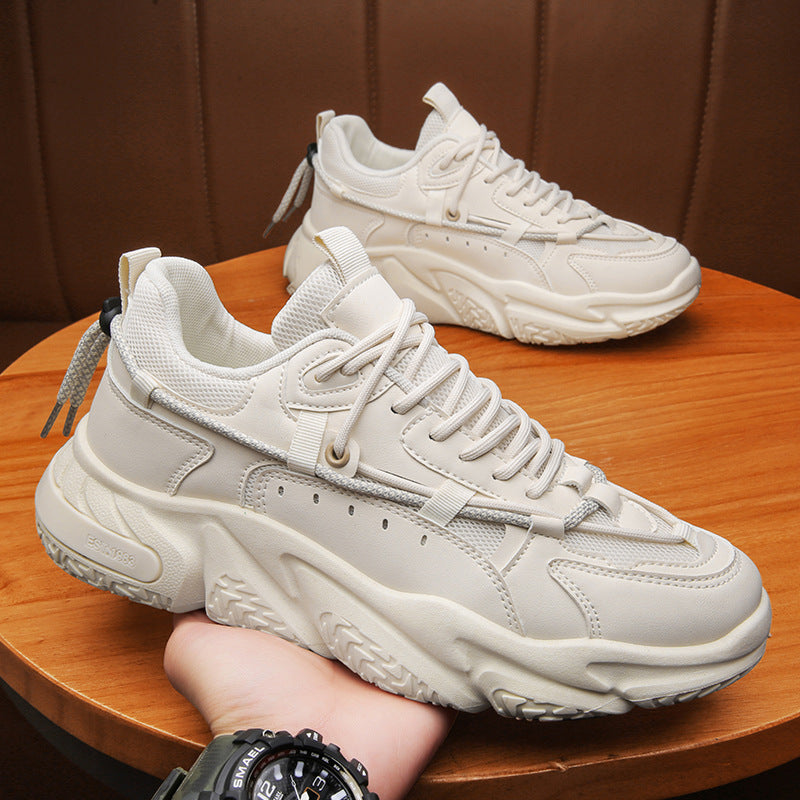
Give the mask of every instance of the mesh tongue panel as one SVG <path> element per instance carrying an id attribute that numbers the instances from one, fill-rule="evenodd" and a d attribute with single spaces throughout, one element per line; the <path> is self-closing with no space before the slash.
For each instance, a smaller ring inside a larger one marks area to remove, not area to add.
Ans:
<path id="1" fill-rule="evenodd" d="M 476 136 L 480 130 L 480 126 L 468 111 L 461 108 L 448 123 L 436 108 L 430 112 L 423 125 L 415 149 L 420 150 L 428 145 L 435 138 L 445 132 L 462 141 Z"/>
<path id="2" fill-rule="evenodd" d="M 307 279 L 301 283 L 274 319 L 271 331 L 273 342 L 280 350 L 284 350 L 312 333 L 329 327 L 320 313 L 334 296 L 339 292 L 343 285 L 342 281 L 337 271 L 327 262 L 315 269 Z"/>
<path id="3" fill-rule="evenodd" d="M 466 140 L 478 134 L 480 130 L 480 126 L 470 113 L 461 106 L 455 96 L 442 84 L 434 84 L 422 100 L 433 107 L 421 129 L 416 146 L 418 151 L 424 148 L 437 137 L 446 132 L 460 140 Z"/>
<path id="4" fill-rule="evenodd" d="M 342 288 L 343 284 L 338 272 L 327 262 L 319 267 L 299 286 L 283 308 L 274 319 L 271 332 L 274 344 L 281 350 L 285 349 L 313 333 L 331 326 L 321 317 L 321 312 Z M 446 349 L 434 343 L 412 380 L 413 384 L 418 385 L 437 372 L 450 361 Z M 437 387 L 427 398 L 441 408 L 458 380 L 455 374 Z M 478 380 L 471 374 L 454 410 L 462 409 L 481 389 Z M 402 374 L 415 354 L 415 348 L 410 348 L 400 353 L 393 366 Z M 507 412 L 501 408 L 488 429 L 493 429 L 507 417 Z M 480 414 L 476 414 L 465 426 L 465 430 L 471 429 Z M 513 434 L 498 446 L 494 452 L 503 450 Z"/>
<path id="5" fill-rule="evenodd" d="M 421 129 L 416 146 L 416 150 L 420 150 L 426 146 L 429 142 L 443 133 L 446 128 L 446 123 L 442 116 L 438 111 L 434 109 L 428 115 Z"/>

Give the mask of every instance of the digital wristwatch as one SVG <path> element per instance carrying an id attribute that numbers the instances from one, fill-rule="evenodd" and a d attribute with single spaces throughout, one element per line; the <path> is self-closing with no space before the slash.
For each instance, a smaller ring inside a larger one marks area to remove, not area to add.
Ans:
<path id="1" fill-rule="evenodd" d="M 346 760 L 336 745 L 323 743 L 320 733 L 307 729 L 294 736 L 285 731 L 274 733 L 260 728 L 215 737 L 188 772 L 180 768 L 174 769 L 158 789 L 152 800 L 378 800 L 378 796 L 367 789 L 368 778 L 366 769 L 358 760 Z"/>

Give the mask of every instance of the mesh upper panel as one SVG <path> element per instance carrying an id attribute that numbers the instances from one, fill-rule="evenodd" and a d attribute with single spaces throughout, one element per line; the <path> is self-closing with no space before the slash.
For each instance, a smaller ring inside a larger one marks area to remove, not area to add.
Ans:
<path id="1" fill-rule="evenodd" d="M 178 308 L 181 335 L 188 351 L 199 360 L 214 365 L 237 368 L 260 363 L 276 353 L 269 336 L 248 328 L 234 319 L 219 302 L 212 280 L 206 271 L 193 262 L 179 258 L 164 258 L 160 263 L 163 274 L 167 277 Z M 165 302 L 169 308 L 173 301 L 169 288 L 162 288 L 162 298 L 166 295 Z M 174 322 L 174 309 L 170 309 L 170 319 Z"/>
<path id="2" fill-rule="evenodd" d="M 138 366 L 150 374 L 158 381 L 189 402 L 216 410 L 229 410 L 242 404 L 250 394 L 255 378 L 248 374 L 236 375 L 231 368 L 200 362 L 187 351 L 182 338 L 184 324 L 201 326 L 212 313 L 209 308 L 210 296 L 203 297 L 202 280 L 193 285 L 193 278 L 187 275 L 176 277 L 183 291 L 197 290 L 193 309 L 182 319 L 177 296 L 169 282 L 162 278 L 157 286 L 151 275 L 146 273 L 141 276 L 131 297 L 123 328 L 126 342 Z M 214 292 L 213 300 L 219 303 Z"/>
<path id="3" fill-rule="evenodd" d="M 515 247 L 533 258 L 538 265 L 541 262 L 547 243 L 542 241 L 521 239 L 515 246 Z"/>
<path id="4" fill-rule="evenodd" d="M 447 525 L 447 529 L 469 544 L 484 556 L 488 558 L 493 554 L 501 542 L 505 534 L 505 526 L 501 524 L 484 522 L 466 519 L 454 519 Z"/>
<path id="5" fill-rule="evenodd" d="M 275 317 L 272 327 L 272 338 L 277 348 L 284 349 L 299 341 L 314 332 L 329 327 L 319 313 L 344 285 L 332 265 L 326 263 L 318 268 L 304 281 L 297 288 L 284 307 Z"/>
<path id="6" fill-rule="evenodd" d="M 578 554 L 604 558 L 610 561 L 616 566 L 628 566 L 641 562 L 689 565 L 698 558 L 699 552 L 688 542 L 676 543 L 659 543 L 630 539 L 617 536 L 576 531 L 568 531 L 562 542 L 564 548 Z"/>
<path id="7" fill-rule="evenodd" d="M 439 112 L 434 109 L 428 115 L 421 129 L 415 149 L 419 150 L 426 146 L 426 144 L 444 132 L 446 125 L 444 120 Z"/>
<path id="8" fill-rule="evenodd" d="M 402 179 L 402 174 L 389 175 L 376 171 L 366 171 L 370 168 L 363 166 L 355 169 L 344 159 L 340 151 L 339 146 L 335 139 L 331 136 L 325 140 L 321 154 L 321 161 L 326 172 L 340 180 L 347 186 L 365 193 L 380 196 L 387 196 L 395 193 L 399 190 Z"/>

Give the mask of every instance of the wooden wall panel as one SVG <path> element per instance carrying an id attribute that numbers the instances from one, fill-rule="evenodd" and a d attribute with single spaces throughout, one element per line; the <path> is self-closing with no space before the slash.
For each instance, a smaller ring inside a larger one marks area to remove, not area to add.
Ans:
<path id="1" fill-rule="evenodd" d="M 3 243 L 3 262 L 0 271 L 0 316 L 6 319 L 70 320 L 57 275 L 52 243 L 47 195 L 42 166 L 37 99 L 27 6 L 22 0 L 0 4 L 0 94 L 5 118 L 0 126 L 0 174 L 4 191 L 0 191 L 0 239 Z"/>
<path id="2" fill-rule="evenodd" d="M 711 81 L 696 175 L 683 238 L 703 264 L 800 295 L 800 271 L 796 266 L 800 171 L 800 6 L 795 0 L 775 0 L 769 3 L 745 3 L 720 0 L 713 53 Z"/>
<path id="3" fill-rule="evenodd" d="M 51 217 L 55 256 L 70 313 L 81 316 L 95 310 L 103 297 L 115 293 L 116 261 L 123 250 L 153 244 L 167 251 L 205 258 L 214 258 L 205 185 L 203 143 L 197 76 L 196 31 L 193 18 L 194 3 L 169 0 L 157 3 L 99 3 L 86 0 L 65 3 L 34 3 L 31 14 L 31 34 L 39 102 L 44 171 Z"/>
<path id="4" fill-rule="evenodd" d="M 714 3 L 694 0 L 643 3 L 638 0 L 592 3 L 577 0 L 561 0 L 547 3 L 541 117 L 538 123 L 535 164 L 543 176 L 616 216 L 631 219 L 659 232 L 679 235 L 692 180 L 707 82 L 707 68 Z"/>
<path id="5" fill-rule="evenodd" d="M 572 0 L 448 2 L 444 0 L 211 1 L 54 2 L 11 0 L 0 5 L 0 109 L 6 121 L 1 136 L 0 228 L 6 255 L 0 274 L 1 318 L 58 321 L 92 312 L 115 287 L 115 263 L 123 250 L 151 243 L 206 263 L 262 247 L 260 234 L 313 134 L 314 114 L 325 108 L 365 116 L 381 139 L 410 148 L 428 109 L 419 100 L 430 84 L 443 79 L 480 121 L 497 131 L 506 150 L 545 176 L 607 211 L 682 237 L 704 264 L 800 294 L 800 272 L 793 266 L 793 232 L 798 226 L 800 111 L 800 6 L 793 0 L 754 4 L 717 0 L 612 1 L 595 4 Z M 267 244 L 286 242 L 298 216 L 275 231 Z"/>
<path id="6" fill-rule="evenodd" d="M 220 258 L 228 258 L 265 247 L 261 233 L 278 204 L 297 164 L 306 153 L 307 144 L 315 139 L 315 115 L 328 108 L 365 115 L 369 109 L 366 68 L 366 5 L 349 2 L 321 3 L 311 0 L 291 3 L 291 13 L 264 13 L 262 4 L 244 0 L 215 0 L 198 5 L 201 81 L 213 225 Z M 276 227 L 266 245 L 285 243 L 302 217 L 298 212 L 289 224 Z"/>
<path id="7" fill-rule="evenodd" d="M 433 83 L 443 80 L 477 120 L 498 134 L 504 149 L 516 157 L 526 159 L 529 154 L 536 102 L 538 58 L 539 3 L 519 1 L 498 3 L 493 0 L 456 4 L 439 0 L 409 0 L 403 3 L 381 2 L 377 6 L 376 53 L 378 104 L 375 132 L 382 138 L 395 146 L 413 147 L 422 124 L 430 109 L 421 103 L 422 96 Z"/>

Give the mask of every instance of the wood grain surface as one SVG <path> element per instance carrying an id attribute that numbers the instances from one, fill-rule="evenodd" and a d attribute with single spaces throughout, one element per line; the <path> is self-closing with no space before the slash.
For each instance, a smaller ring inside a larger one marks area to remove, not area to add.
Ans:
<path id="1" fill-rule="evenodd" d="M 797 589 L 800 420 L 800 300 L 721 273 L 705 271 L 701 296 L 686 313 L 663 328 L 633 339 L 599 345 L 546 349 L 444 325 L 437 334 L 444 347 L 467 355 L 475 372 L 496 380 L 503 391 L 566 442 L 569 451 L 602 467 L 612 480 L 669 508 L 680 517 L 724 535 L 752 557 L 760 569 L 774 606 L 773 632 L 764 659 L 753 672 L 729 688 L 692 703 L 652 711 L 636 710 L 624 716 L 552 723 L 527 723 L 500 718 L 491 712 L 459 716 L 452 733 L 413 791 L 416 799 L 497 797 L 504 791 L 521 798 L 663 798 L 729 782 L 800 756 L 800 694 L 796 690 L 800 660 L 800 593 Z M 108 755 L 161 777 L 177 764 L 188 766 L 210 737 L 202 718 L 169 686 L 162 669 L 163 648 L 171 628 L 171 615 L 86 586 L 60 571 L 47 557 L 35 534 L 33 496 L 38 478 L 63 439 L 57 431 L 43 442 L 38 435 L 78 339 L 89 323 L 84 320 L 49 337 L 10 366 L 0 379 L 0 677 L 59 726 Z M 221 296 L 234 316 L 264 331 L 286 299 L 280 267 L 282 248 L 222 263 L 211 270 Z"/>

